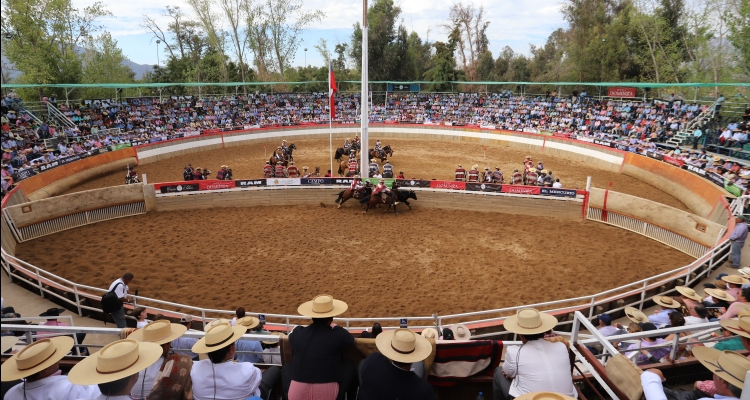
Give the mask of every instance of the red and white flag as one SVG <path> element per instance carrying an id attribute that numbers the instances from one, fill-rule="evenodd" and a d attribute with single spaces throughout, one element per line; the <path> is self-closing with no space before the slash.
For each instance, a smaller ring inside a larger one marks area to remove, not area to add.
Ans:
<path id="1" fill-rule="evenodd" d="M 334 94 L 338 91 L 333 70 L 332 68 L 332 64 L 329 60 L 329 98 L 330 118 L 331 122 L 335 117 L 335 105 Z"/>

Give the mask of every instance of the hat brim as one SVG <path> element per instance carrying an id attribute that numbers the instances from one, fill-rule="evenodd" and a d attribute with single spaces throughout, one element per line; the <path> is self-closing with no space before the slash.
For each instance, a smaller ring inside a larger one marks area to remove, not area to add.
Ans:
<path id="1" fill-rule="evenodd" d="M 393 361 L 405 363 L 411 363 L 421 361 L 429 357 L 432 351 L 432 345 L 429 340 L 420 335 L 415 335 L 415 349 L 411 353 L 405 354 L 397 352 L 392 346 L 391 343 L 396 330 L 389 330 L 381 333 L 376 337 L 376 347 L 382 354 Z"/>
<path id="2" fill-rule="evenodd" d="M 319 313 L 313 311 L 313 300 L 304 303 L 298 307 L 298 313 L 301 315 L 312 318 L 326 318 L 336 316 L 344 313 L 348 309 L 348 305 L 344 302 L 339 300 L 333 299 L 333 309 L 325 313 Z"/>
<path id="3" fill-rule="evenodd" d="M 739 323 L 739 319 L 729 319 L 725 320 L 720 320 L 720 326 L 737 335 L 750 339 L 750 331 L 746 331 L 740 328 Z"/>
<path id="4" fill-rule="evenodd" d="M 721 280 L 727 283 L 737 284 L 738 285 L 742 285 L 750 283 L 750 280 L 743 278 L 741 278 L 739 282 L 734 281 L 731 279 L 726 279 L 729 278 L 729 275 L 721 277 Z"/>
<path id="5" fill-rule="evenodd" d="M 685 290 L 688 288 L 680 287 L 676 287 L 675 289 L 683 296 L 696 301 L 702 301 L 702 300 L 701 296 L 694 292 L 691 294 Z"/>
<path id="6" fill-rule="evenodd" d="M 237 320 L 236 323 L 237 326 L 244 326 L 247 330 L 252 329 L 256 327 L 260 324 L 260 320 L 258 318 L 250 316 L 246 316 Z M 244 324 L 240 322 L 242 321 L 248 321 L 249 319 L 250 323 L 248 324 Z"/>
<path id="7" fill-rule="evenodd" d="M 144 329 L 142 328 L 135 331 L 128 336 L 129 339 L 135 340 L 139 342 L 150 343 L 154 343 L 160 345 L 170 342 L 180 337 L 187 331 L 187 327 L 183 325 L 171 323 L 170 326 L 171 332 L 168 336 L 158 340 L 152 341 L 145 341 L 143 337 L 144 333 Z"/>
<path id="8" fill-rule="evenodd" d="M 2 364 L 1 371 L 2 381 L 5 382 L 21 379 L 37 373 L 51 366 L 59 361 L 70 352 L 74 345 L 74 341 L 72 337 L 68 336 L 59 336 L 45 339 L 50 341 L 55 347 L 55 352 L 48 358 L 35 367 L 23 370 L 18 369 L 16 359 L 20 353 L 16 353 L 12 357 Z"/>
<path id="9" fill-rule="evenodd" d="M 517 400 L 575 400 L 575 398 L 561 394 L 552 392 L 530 392 L 515 398 Z"/>
<path id="10" fill-rule="evenodd" d="M 699 346 L 692 349 L 694 355 L 703 366 L 707 368 L 711 372 L 719 376 L 719 377 L 737 387 L 742 388 L 744 384 L 743 380 L 737 378 L 731 375 L 718 365 L 718 361 L 723 352 L 715 349 L 703 346 Z M 745 375 L 741 377 L 744 379 Z"/>
<path id="11" fill-rule="evenodd" d="M 97 371 L 97 358 L 94 354 L 78 362 L 70 371 L 68 375 L 68 380 L 72 383 L 78 385 L 93 385 L 111 382 L 130 376 L 145 369 L 153 364 L 161 358 L 162 354 L 162 350 L 160 346 L 154 343 L 146 342 L 139 342 L 138 349 L 139 356 L 136 362 L 127 368 L 116 372 L 108 373 L 101 373 Z"/>
<path id="12" fill-rule="evenodd" d="M 503 325 L 507 331 L 518 334 L 538 334 L 546 332 L 552 329 L 558 324 L 558 320 L 553 316 L 540 312 L 541 324 L 540 326 L 532 329 L 521 327 L 518 323 L 518 316 L 516 315 L 511 316 L 506 319 Z"/>
<path id="13" fill-rule="evenodd" d="M 735 301 L 735 298 L 725 292 L 723 296 L 721 296 L 719 292 L 715 289 L 710 288 L 706 288 L 704 291 L 713 298 L 728 302 L 730 303 Z"/>
<path id="14" fill-rule="evenodd" d="M 626 317 L 633 322 L 638 323 L 644 323 L 649 322 L 648 317 L 644 313 L 639 310 L 632 307 L 626 307 L 625 310 Z"/>
<path id="15" fill-rule="evenodd" d="M 1 338 L 0 349 L 0 353 L 4 353 L 9 350 L 15 345 L 18 343 L 18 337 L 14 336 L 4 336 Z"/>
<path id="16" fill-rule="evenodd" d="M 457 324 L 452 327 L 452 331 L 454 332 L 454 339 L 457 341 L 469 341 L 471 338 L 471 333 L 469 329 L 466 325 L 462 324 Z M 461 335 L 459 332 L 459 328 L 463 328 L 465 334 Z"/>
<path id="17" fill-rule="evenodd" d="M 680 303 L 675 301 L 674 302 L 673 298 L 671 303 L 662 302 L 660 296 L 656 298 L 652 299 L 655 303 L 663 307 L 668 308 L 676 309 L 681 307 Z"/>
<path id="18" fill-rule="evenodd" d="M 233 334 L 229 339 L 219 345 L 213 346 L 206 346 L 206 337 L 204 336 L 193 345 L 191 349 L 192 352 L 198 354 L 210 353 L 228 346 L 237 341 L 240 337 L 246 333 L 247 328 L 246 330 L 245 326 L 240 325 L 238 326 L 232 326 Z"/>
<path id="19" fill-rule="evenodd" d="M 439 336 L 437 329 L 433 328 L 426 328 L 421 332 L 421 336 L 427 338 L 427 339 L 431 338 L 435 340 L 439 339 L 440 334 Z"/>

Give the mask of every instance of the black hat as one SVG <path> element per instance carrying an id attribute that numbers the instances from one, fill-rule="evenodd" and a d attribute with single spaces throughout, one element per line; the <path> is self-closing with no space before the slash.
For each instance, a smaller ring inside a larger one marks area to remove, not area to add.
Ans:
<path id="1" fill-rule="evenodd" d="M 58 316 L 66 310 L 63 308 L 51 308 L 44 312 L 39 315 L 40 317 L 51 316 Z"/>
<path id="2" fill-rule="evenodd" d="M 450 328 L 444 328 L 443 331 L 443 340 L 455 340 L 453 332 Z"/>

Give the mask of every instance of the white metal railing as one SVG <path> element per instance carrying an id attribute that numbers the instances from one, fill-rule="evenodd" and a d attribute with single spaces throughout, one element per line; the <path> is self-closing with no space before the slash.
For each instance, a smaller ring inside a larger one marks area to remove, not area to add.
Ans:
<path id="1" fill-rule="evenodd" d="M 46 107 L 47 112 L 49 117 L 54 120 L 59 122 L 63 127 L 63 131 L 65 127 L 72 128 L 76 127 L 75 123 L 74 123 L 51 103 L 52 102 L 47 102 Z"/>
<path id="2" fill-rule="evenodd" d="M 708 252 L 708 247 L 687 238 L 683 236 L 648 222 L 610 211 L 606 211 L 606 218 L 605 220 L 603 210 L 589 206 L 587 219 L 611 225 L 637 233 L 676 249 L 684 253 L 696 258 L 700 257 Z"/>
<path id="3" fill-rule="evenodd" d="M 745 209 L 750 203 L 750 195 L 743 195 L 733 201 L 730 208 L 733 215 L 741 215 L 746 214 Z"/>
<path id="4" fill-rule="evenodd" d="M 111 206 L 98 209 L 89 210 L 51 219 L 19 228 L 15 228 L 14 224 L 10 225 L 12 230 L 17 236 L 18 242 L 23 242 L 51 234 L 74 228 L 102 221 L 143 214 L 146 212 L 144 201 Z M 8 220 L 13 220 L 4 208 L 3 213 Z"/>

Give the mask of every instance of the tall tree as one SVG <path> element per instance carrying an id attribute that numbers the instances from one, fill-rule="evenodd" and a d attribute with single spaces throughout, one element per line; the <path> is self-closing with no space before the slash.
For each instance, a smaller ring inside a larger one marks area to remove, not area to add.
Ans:
<path id="1" fill-rule="evenodd" d="M 463 68 L 469 80 L 476 80 L 476 65 L 482 55 L 488 49 L 489 43 L 486 33 L 490 23 L 484 19 L 484 6 L 475 7 L 473 3 L 465 4 L 462 2 L 452 3 L 449 16 L 450 22 L 443 25 L 447 32 L 451 32 L 457 28 L 460 34 L 457 44 L 457 52 Z"/>
<path id="2" fill-rule="evenodd" d="M 271 48 L 276 70 L 283 76 L 286 68 L 290 66 L 291 61 L 300 45 L 301 33 L 312 24 L 321 21 L 325 15 L 321 10 L 310 11 L 303 8 L 302 0 L 267 0 L 265 10 L 267 23 L 268 35 L 271 40 Z"/>
<path id="3" fill-rule="evenodd" d="M 456 70 L 455 52 L 460 38 L 460 31 L 456 28 L 449 34 L 448 43 L 438 41 L 433 44 L 435 51 L 430 63 L 430 67 L 424 74 L 424 78 L 434 82 L 428 88 L 432 91 L 445 91 L 452 86 L 445 81 L 456 81 L 466 77 L 463 71 Z"/>
<path id="4" fill-rule="evenodd" d="M 115 41 L 109 32 L 105 32 L 97 38 L 89 37 L 83 42 L 84 48 L 83 57 L 84 67 L 82 81 L 86 83 L 130 83 L 134 82 L 135 73 L 127 66 L 122 63 L 125 59 L 122 50 L 118 48 L 116 39 Z M 112 89 L 87 88 L 82 92 L 83 97 L 111 97 Z"/>
<path id="5" fill-rule="evenodd" d="M 728 0 L 728 8 L 725 14 L 728 28 L 728 38 L 736 50 L 736 59 L 743 75 L 746 81 L 750 76 L 750 0 Z"/>

